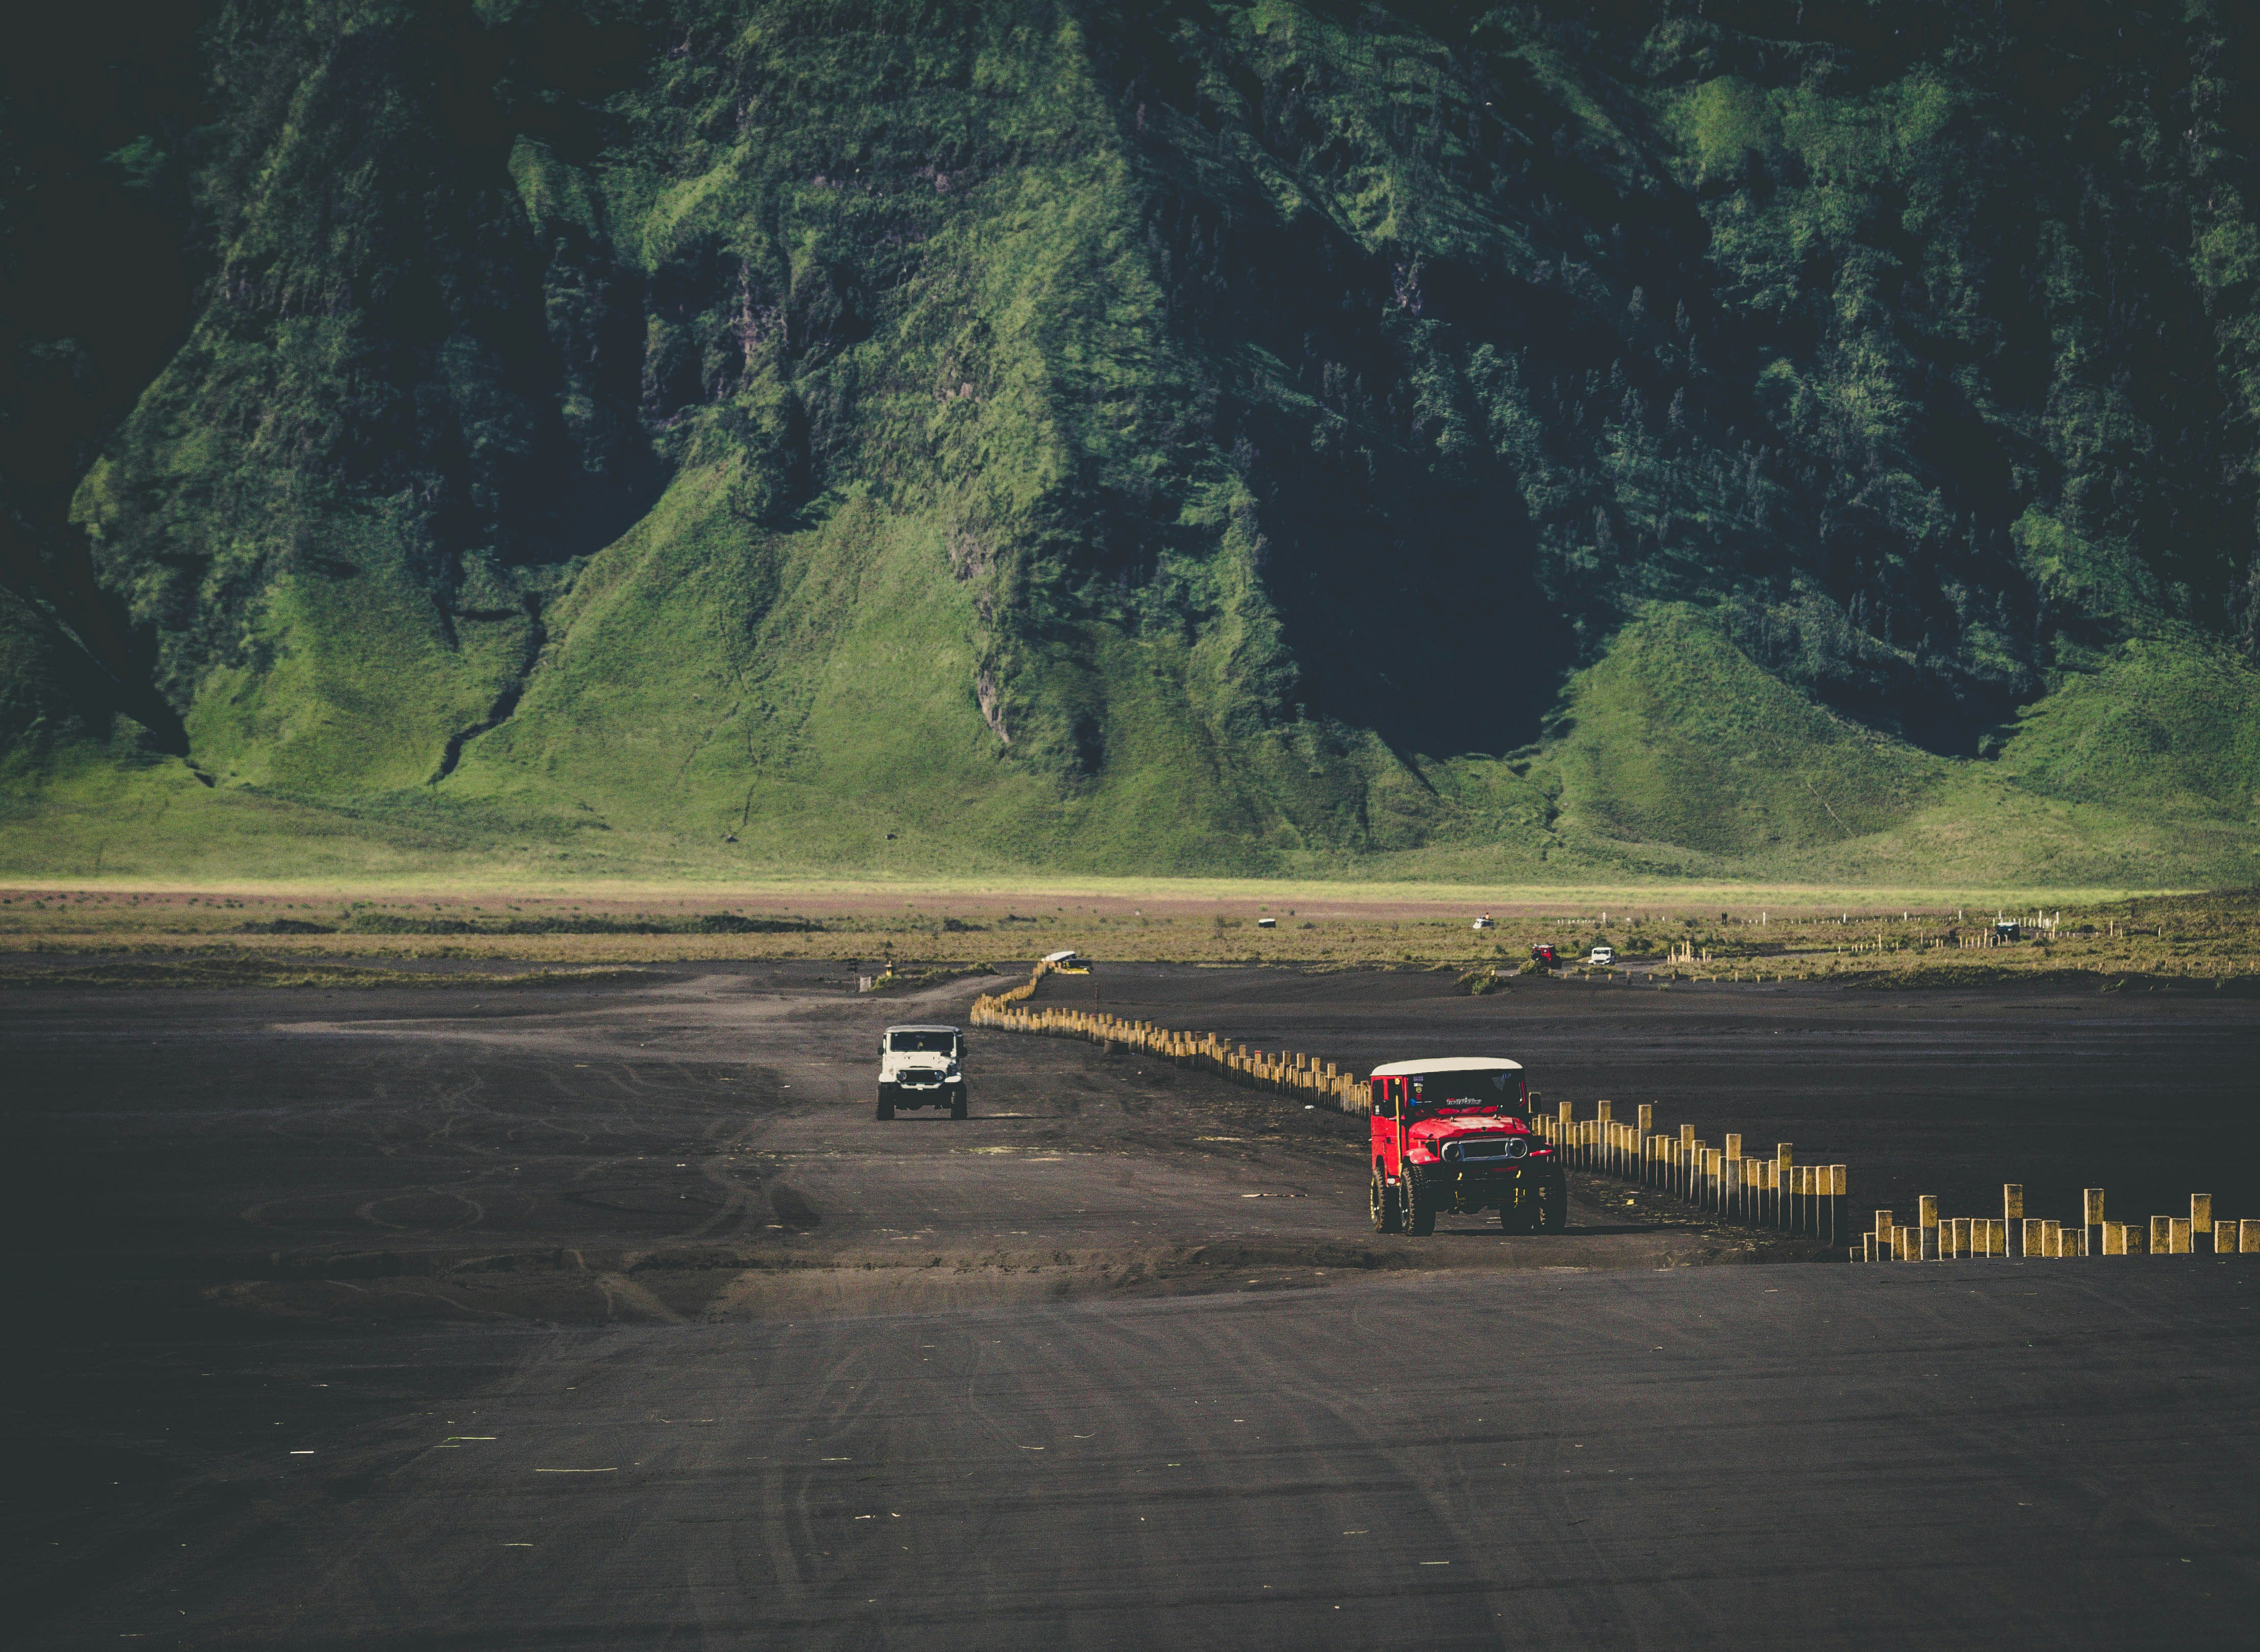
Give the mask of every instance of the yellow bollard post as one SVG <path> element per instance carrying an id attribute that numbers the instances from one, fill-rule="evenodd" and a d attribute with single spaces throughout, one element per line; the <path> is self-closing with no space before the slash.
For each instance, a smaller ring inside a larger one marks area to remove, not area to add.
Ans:
<path id="1" fill-rule="evenodd" d="M 2188 1255 L 2193 1253 L 2192 1237 L 2190 1219 L 2182 1217 L 2169 1218 L 2168 1252 L 2174 1255 Z"/>
<path id="2" fill-rule="evenodd" d="M 2192 1194 L 2190 1199 L 2191 1214 L 2189 1222 L 2193 1241 L 2199 1234 L 2206 1238 L 2208 1248 L 2218 1253 L 2218 1245 L 2213 1241 L 2214 1229 L 2211 1194 Z"/>
<path id="3" fill-rule="evenodd" d="M 2044 1258 L 2049 1255 L 2046 1241 L 2046 1222 L 2040 1218 L 2022 1218 L 2018 1253 L 2024 1258 L 2040 1257 Z"/>
<path id="4" fill-rule="evenodd" d="M 2003 1191 L 2004 1225 L 2005 1235 L 2015 1233 L 2023 1217 L 2023 1184 L 2005 1184 Z"/>
<path id="5" fill-rule="evenodd" d="M 2083 1222 L 2085 1231 L 2083 1241 L 2090 1255 L 2100 1249 L 2103 1236 L 2099 1231 L 2105 1222 L 2105 1190 L 2100 1188 L 2085 1189 Z M 2119 1253 L 2100 1250 L 2102 1254 L 2125 1254 L 2123 1248 Z"/>
<path id="6" fill-rule="evenodd" d="M 2105 1256 L 2119 1255 L 2123 1256 L 2128 1254 L 2127 1223 L 2107 1220 L 2096 1225 L 2101 1231 L 2101 1254 Z"/>
<path id="7" fill-rule="evenodd" d="M 2061 1259 L 2064 1255 L 2064 1238 L 2062 1222 L 2051 1219 L 2043 1222 L 2043 1255 L 2054 1259 Z"/>
<path id="8" fill-rule="evenodd" d="M 2239 1219 L 2239 1251 L 2243 1254 L 2260 1252 L 2260 1219 Z"/>
<path id="9" fill-rule="evenodd" d="M 1920 1260 L 1941 1260 L 1937 1196 L 1926 1194 L 1919 1196 L 1917 1226 L 1920 1234 Z"/>
<path id="10" fill-rule="evenodd" d="M 2149 1232 L 2149 1251 L 2153 1255 L 2171 1254 L 2172 1248 L 2171 1225 L 2173 1219 L 2163 1215 L 2155 1215 L 2150 1219 Z"/>

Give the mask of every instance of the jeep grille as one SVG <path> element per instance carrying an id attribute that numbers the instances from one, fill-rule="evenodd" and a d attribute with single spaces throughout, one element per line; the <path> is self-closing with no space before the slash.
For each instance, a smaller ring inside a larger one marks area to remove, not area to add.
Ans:
<path id="1" fill-rule="evenodd" d="M 1521 1159 L 1527 1152 L 1527 1141 L 1519 1136 L 1490 1136 L 1447 1141 L 1442 1148 L 1442 1156 L 1448 1160 L 1464 1161 L 1508 1161 Z"/>

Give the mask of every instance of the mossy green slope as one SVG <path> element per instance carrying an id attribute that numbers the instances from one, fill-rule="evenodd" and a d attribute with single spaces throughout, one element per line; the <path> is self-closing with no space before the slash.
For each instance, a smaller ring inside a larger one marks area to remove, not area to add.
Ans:
<path id="1" fill-rule="evenodd" d="M 78 493 L 97 566 L 142 629 L 211 796 L 330 811 L 370 835 L 444 828 L 577 863 L 1267 872 L 1324 868 L 1922 876 L 1926 868 L 2149 864 L 2167 882 L 2249 872 L 2254 461 L 2249 19 L 2204 4 L 2139 18 L 2097 3 L 1979 18 L 1951 6 L 1521 7 L 769 0 L 412 5 L 239 0 L 208 34 L 226 122 L 199 159 L 212 278 L 190 335 Z M 11 846 L 33 840 L 99 747 L 53 771 L 17 730 Z"/>

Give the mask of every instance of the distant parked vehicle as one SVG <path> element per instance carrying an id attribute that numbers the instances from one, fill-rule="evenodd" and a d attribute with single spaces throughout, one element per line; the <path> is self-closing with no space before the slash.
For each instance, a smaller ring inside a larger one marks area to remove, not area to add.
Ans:
<path id="1" fill-rule="evenodd" d="M 1260 928 L 1276 928 L 1277 923 L 1276 918 L 1261 918 L 1256 920 L 1256 926 Z"/>
<path id="2" fill-rule="evenodd" d="M 1484 913 L 1471 923 L 1471 928 L 1477 931 L 1490 930 L 1495 926 L 1490 913 Z"/>
<path id="3" fill-rule="evenodd" d="M 1086 975 L 1091 972 L 1090 962 L 1073 949 L 1064 949 L 1045 955 L 1042 962 L 1056 973 Z"/>
<path id="4" fill-rule="evenodd" d="M 1613 965 L 1616 960 L 1613 946 L 1602 944 L 1592 948 L 1587 961 L 1589 965 L 1602 966 Z"/>
<path id="5" fill-rule="evenodd" d="M 953 1119 L 967 1118 L 968 1091 L 962 1068 L 962 1033 L 955 1026 L 937 1025 L 903 1025 L 888 1027 L 879 1046 L 882 1061 L 876 1118 L 891 1121 L 899 1107 L 948 1106 Z"/>
<path id="6" fill-rule="evenodd" d="M 1533 962 L 1545 967 L 1556 967 L 1560 961 L 1556 947 L 1552 943 L 1536 943 L 1530 948 L 1530 955 Z"/>
<path id="7" fill-rule="evenodd" d="M 1993 934 L 1998 941 L 2011 942 L 2020 940 L 2021 932 L 2020 924 L 2015 920 L 2000 919 L 1993 925 Z"/>

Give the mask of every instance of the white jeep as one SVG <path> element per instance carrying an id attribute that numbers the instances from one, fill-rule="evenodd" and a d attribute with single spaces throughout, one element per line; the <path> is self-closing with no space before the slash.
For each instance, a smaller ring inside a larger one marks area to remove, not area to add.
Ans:
<path id="1" fill-rule="evenodd" d="M 962 1067 L 962 1036 L 958 1027 L 936 1025 L 906 1025 L 888 1027 L 882 1038 L 876 1119 L 890 1121 L 900 1107 L 948 1106 L 953 1119 L 967 1118 L 967 1087 Z"/>

